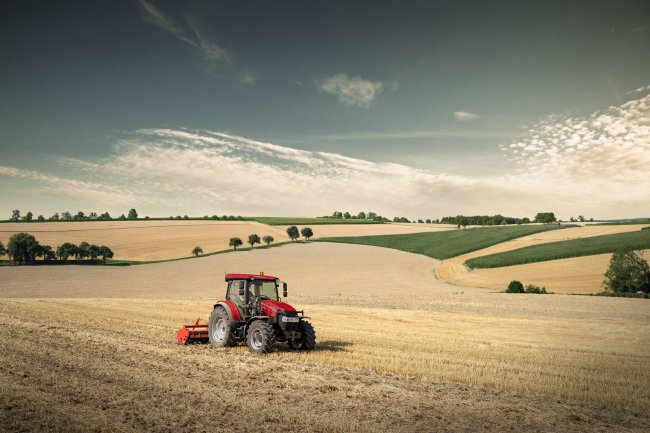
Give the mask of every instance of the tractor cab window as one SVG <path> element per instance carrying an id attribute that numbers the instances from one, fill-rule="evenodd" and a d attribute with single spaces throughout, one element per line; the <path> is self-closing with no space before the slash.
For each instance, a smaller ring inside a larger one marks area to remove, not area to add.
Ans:
<path id="1" fill-rule="evenodd" d="M 277 283 L 274 281 L 263 281 L 255 280 L 251 282 L 251 292 L 254 288 L 254 294 L 253 294 L 256 298 L 273 300 L 277 300 Z"/>
<path id="2" fill-rule="evenodd" d="M 231 280 L 228 285 L 227 299 L 236 303 L 241 304 L 245 303 L 244 295 L 239 296 L 239 288 L 241 283 L 244 282 L 243 280 Z"/>

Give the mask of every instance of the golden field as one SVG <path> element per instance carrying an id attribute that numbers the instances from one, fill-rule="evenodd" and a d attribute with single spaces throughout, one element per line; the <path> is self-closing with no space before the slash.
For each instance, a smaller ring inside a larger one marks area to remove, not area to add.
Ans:
<path id="1" fill-rule="evenodd" d="M 115 259 L 144 261 L 170 259 L 190 256 L 194 246 L 201 246 L 205 253 L 227 250 L 230 237 L 240 237 L 245 244 L 250 234 L 257 234 L 261 238 L 267 234 L 273 236 L 276 242 L 289 241 L 285 231 L 271 226 L 249 221 L 209 221 L 189 220 L 187 221 L 107 221 L 85 222 L 8 223 L 0 225 L 0 240 L 6 245 L 10 236 L 17 232 L 27 232 L 35 236 L 40 243 L 55 247 L 65 242 L 79 243 L 83 241 L 93 244 L 109 246 L 115 254 Z"/>
<path id="2" fill-rule="evenodd" d="M 618 431 L 643 432 L 649 429 L 650 306 L 648 300 L 558 295 L 512 295 L 450 285 L 435 278 L 436 260 L 395 250 L 348 244 L 306 243 L 171 262 L 127 267 L 71 266 L 0 267 L 0 369 L 0 431 L 192 432 L 229 431 L 235 432 L 304 430 L 316 432 L 379 431 L 540 431 Z M 269 356 L 254 356 L 243 346 L 219 351 L 209 345 L 176 346 L 174 336 L 181 324 L 208 317 L 215 299 L 224 295 L 223 272 L 260 272 L 280 276 L 289 283 L 289 301 L 310 316 L 319 340 L 313 353 L 292 353 L 282 344 Z"/>

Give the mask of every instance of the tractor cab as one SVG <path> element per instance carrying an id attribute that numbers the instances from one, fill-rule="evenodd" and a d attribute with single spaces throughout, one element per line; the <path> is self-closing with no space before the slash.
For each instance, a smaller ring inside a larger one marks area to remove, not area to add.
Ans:
<path id="1" fill-rule="evenodd" d="M 262 301 L 272 301 L 269 303 L 279 303 L 280 299 L 278 291 L 280 282 L 278 278 L 261 274 L 227 274 L 226 279 L 227 285 L 226 300 L 230 301 L 234 303 L 241 317 L 249 317 L 261 314 L 261 305 Z M 283 296 L 287 297 L 287 285 L 283 282 Z"/>

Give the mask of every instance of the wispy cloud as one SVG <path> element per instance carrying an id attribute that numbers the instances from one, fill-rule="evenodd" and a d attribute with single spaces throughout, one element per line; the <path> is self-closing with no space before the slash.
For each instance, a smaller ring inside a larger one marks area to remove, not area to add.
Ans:
<path id="1" fill-rule="evenodd" d="M 239 81 L 248 84 L 253 84 L 256 82 L 255 77 L 250 71 L 245 70 L 237 71 L 233 63 L 230 53 L 225 49 L 208 38 L 203 31 L 199 22 L 193 15 L 189 14 L 185 15 L 184 20 L 185 27 L 173 20 L 148 0 L 137 0 L 145 20 L 158 27 L 176 38 L 192 47 L 202 59 L 207 73 L 214 75 L 219 71 L 225 69 L 232 70 Z"/>
<path id="2" fill-rule="evenodd" d="M 512 170 L 499 176 L 466 176 L 422 170 L 400 164 L 372 162 L 335 153 L 301 150 L 221 132 L 171 129 L 144 129 L 133 132 L 115 143 L 112 155 L 100 160 L 58 159 L 52 169 L 66 173 L 58 176 L 0 165 L 0 183 L 9 179 L 19 179 L 34 184 L 20 193 L 38 200 L 42 195 L 71 196 L 103 208 L 116 203 L 128 203 L 151 215 L 221 213 L 249 215 L 297 214 L 308 215 L 328 214 L 335 209 L 372 209 L 389 216 L 432 217 L 461 213 L 501 213 L 533 216 L 537 211 L 551 209 L 564 218 L 580 213 L 596 217 L 648 216 L 650 210 L 650 95 L 645 94 L 616 107 L 582 118 L 552 116 L 531 127 L 521 138 L 501 145 L 502 155 L 511 161 Z M 0 192 L 0 202 L 8 203 L 7 192 Z"/>
<path id="3" fill-rule="evenodd" d="M 365 107 L 370 106 L 375 99 L 384 90 L 384 84 L 380 81 L 371 81 L 358 76 L 354 77 L 349 77 L 344 73 L 340 73 L 324 78 L 316 82 L 319 89 L 323 92 L 337 96 L 340 103 L 349 106 L 360 106 Z"/>
<path id="4" fill-rule="evenodd" d="M 475 120 L 480 118 L 481 117 L 477 114 L 471 112 L 463 111 L 457 111 L 452 113 L 454 117 L 457 121 L 463 122 Z"/>

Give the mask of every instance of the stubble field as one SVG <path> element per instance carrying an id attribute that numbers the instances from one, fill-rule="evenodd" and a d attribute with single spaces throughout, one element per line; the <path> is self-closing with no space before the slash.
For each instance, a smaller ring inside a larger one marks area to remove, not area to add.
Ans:
<path id="1" fill-rule="evenodd" d="M 440 264 L 436 260 L 395 250 L 358 245 L 311 243 L 206 257 L 193 260 L 120 268 L 86 267 L 5 267 L 0 270 L 0 326 L 7 331 L 0 334 L 1 429 L 8 431 L 284 431 L 288 428 L 307 431 L 645 431 L 650 428 L 648 384 L 650 380 L 650 308 L 645 300 L 553 295 L 509 295 L 453 286 L 434 279 L 432 270 Z M 208 317 L 215 298 L 222 296 L 224 270 L 276 274 L 289 281 L 289 301 L 312 317 L 318 337 L 318 349 L 309 354 L 291 353 L 282 345 L 270 356 L 254 356 L 243 347 L 220 351 L 208 345 L 176 346 L 173 335 L 181 324 Z"/>

